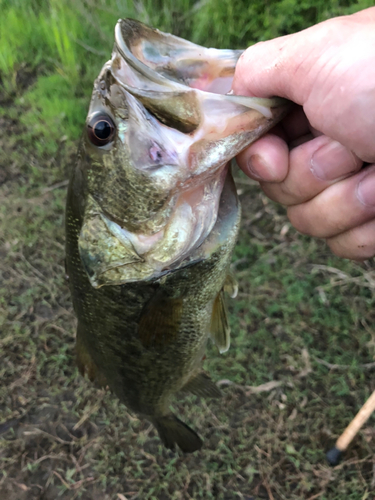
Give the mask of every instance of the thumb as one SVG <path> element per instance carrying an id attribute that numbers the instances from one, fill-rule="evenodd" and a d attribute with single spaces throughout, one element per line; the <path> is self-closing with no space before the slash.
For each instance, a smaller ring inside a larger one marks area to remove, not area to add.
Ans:
<path id="1" fill-rule="evenodd" d="M 308 72 L 308 68 L 313 63 L 307 59 L 314 57 L 309 48 L 309 29 L 299 33 L 278 38 L 268 41 L 258 43 L 248 48 L 241 56 L 236 67 L 232 88 L 235 95 L 251 95 L 259 97 L 269 97 L 278 96 L 287 98 L 300 105 L 304 104 L 308 91 L 308 86 L 303 74 Z M 298 84 L 295 82 L 298 77 Z"/>
<path id="2" fill-rule="evenodd" d="M 234 93 L 238 95 L 253 95 L 259 97 L 267 97 L 278 96 L 287 98 L 300 105 L 304 105 L 317 84 L 323 87 L 323 91 L 328 91 L 332 85 L 331 78 L 332 70 L 336 70 L 336 79 L 345 78 L 348 71 L 354 72 L 363 70 L 360 61 L 373 59 L 373 30 L 375 22 L 375 6 L 351 15 L 333 18 L 294 34 L 255 44 L 247 49 L 242 55 L 237 63 L 232 88 Z"/>
<path id="3" fill-rule="evenodd" d="M 374 85 L 375 67 L 373 63 L 375 38 L 375 7 L 348 16 L 338 17 L 323 22 L 298 33 L 259 43 L 247 49 L 240 58 L 236 67 L 232 88 L 233 92 L 238 95 L 253 95 L 259 97 L 267 97 L 278 96 L 286 98 L 302 106 L 305 114 L 312 127 L 344 145 L 363 160 L 373 162 L 375 157 L 373 112 L 375 99 Z"/>

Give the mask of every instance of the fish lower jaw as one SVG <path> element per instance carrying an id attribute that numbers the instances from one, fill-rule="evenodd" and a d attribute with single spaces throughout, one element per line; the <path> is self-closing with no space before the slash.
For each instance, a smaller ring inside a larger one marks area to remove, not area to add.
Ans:
<path id="1" fill-rule="evenodd" d="M 226 169 L 204 184 L 201 184 L 181 193 L 177 200 L 175 208 L 169 221 L 164 230 L 163 238 L 158 241 L 151 251 L 144 256 L 145 260 L 155 269 L 162 271 L 173 268 L 186 258 L 190 256 L 194 250 L 202 244 L 211 232 L 216 222 L 218 214 L 221 195 L 226 177 L 227 170 Z"/>
<path id="2" fill-rule="evenodd" d="M 180 195 L 170 218 L 165 227 L 156 233 L 150 235 L 133 233 L 129 231 L 110 219 L 100 211 L 95 211 L 85 219 L 78 242 L 81 259 L 91 284 L 95 288 L 107 285 L 116 285 L 159 278 L 165 274 L 179 267 L 184 260 L 190 257 L 194 252 L 206 239 L 215 225 L 217 218 L 222 187 L 221 176 L 218 182 L 198 187 Z"/>
<path id="3" fill-rule="evenodd" d="M 193 252 L 206 238 L 216 223 L 219 197 L 217 200 L 209 197 L 203 202 L 191 205 L 186 198 L 181 197 L 168 223 L 163 230 L 151 235 L 132 233 L 122 228 L 116 224 L 117 228 L 115 229 L 114 223 L 106 223 L 112 230 L 112 234 L 120 240 L 126 246 L 131 246 L 143 261 L 144 270 L 149 269 L 150 277 L 155 278 L 167 271 L 172 269 Z M 132 265 L 130 262 L 126 267 L 129 272 Z M 122 274 L 125 278 L 126 271 L 124 267 Z M 138 268 L 142 263 L 137 263 Z"/>

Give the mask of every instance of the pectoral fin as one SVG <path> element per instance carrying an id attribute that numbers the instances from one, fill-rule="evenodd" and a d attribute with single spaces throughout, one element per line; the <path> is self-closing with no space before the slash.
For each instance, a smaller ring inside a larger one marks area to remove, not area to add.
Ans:
<path id="1" fill-rule="evenodd" d="M 225 281 L 223 289 L 231 298 L 235 298 L 237 296 L 238 292 L 238 283 L 234 276 L 230 273 L 228 273 L 228 274 Z"/>
<path id="2" fill-rule="evenodd" d="M 156 292 L 149 302 L 145 305 L 140 318 L 138 331 L 140 339 L 144 347 L 159 346 L 165 345 L 174 340 L 179 330 L 181 319 L 183 302 L 183 298 L 171 298 Z"/>
<path id="3" fill-rule="evenodd" d="M 220 390 L 214 383 L 206 373 L 200 372 L 186 383 L 182 390 L 182 391 L 186 392 L 190 392 L 198 396 L 207 397 L 213 397 L 217 398 L 223 396 Z"/>
<path id="4" fill-rule="evenodd" d="M 224 353 L 229 349 L 230 343 L 230 328 L 228 322 L 228 317 L 224 297 L 223 290 L 221 290 L 214 301 L 211 320 L 211 326 L 210 330 L 211 336 L 219 350 L 220 353 Z"/>
<path id="5" fill-rule="evenodd" d="M 98 386 L 103 387 L 107 385 L 105 378 L 98 369 L 87 349 L 83 340 L 83 334 L 82 325 L 78 323 L 77 331 L 76 344 L 75 348 L 76 350 L 76 363 L 79 371 L 82 376 L 86 375 L 91 382 L 95 381 Z"/>

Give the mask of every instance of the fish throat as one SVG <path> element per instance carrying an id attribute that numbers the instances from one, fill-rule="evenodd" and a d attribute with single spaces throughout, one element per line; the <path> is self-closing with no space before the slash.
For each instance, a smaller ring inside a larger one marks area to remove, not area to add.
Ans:
<path id="1" fill-rule="evenodd" d="M 79 238 L 79 250 L 82 261 L 93 288 L 98 288 L 104 285 L 122 284 L 139 280 L 157 278 L 184 265 L 184 260 L 192 255 L 208 237 L 215 226 L 218 217 L 221 194 L 229 168 L 225 164 L 209 182 L 194 183 L 180 192 L 170 196 L 164 204 L 159 218 L 156 213 L 150 221 L 146 220 L 143 225 L 138 224 L 136 232 L 131 225 L 105 210 L 105 203 L 100 203 L 92 196 L 88 196 L 83 223 Z"/>

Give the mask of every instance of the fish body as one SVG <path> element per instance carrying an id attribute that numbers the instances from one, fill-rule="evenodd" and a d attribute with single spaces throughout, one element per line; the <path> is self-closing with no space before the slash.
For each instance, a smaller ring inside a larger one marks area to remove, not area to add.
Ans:
<path id="1" fill-rule="evenodd" d="M 85 129 L 68 188 L 66 216 L 66 264 L 74 308 L 78 319 L 77 336 L 77 358 L 80 371 L 110 387 L 131 410 L 153 422 L 166 446 L 172 448 L 177 444 L 185 453 L 200 449 L 202 442 L 198 435 L 170 412 L 169 405 L 174 394 L 183 389 L 204 396 L 220 396 L 220 391 L 201 369 L 207 342 L 210 337 L 222 353 L 229 348 L 229 332 L 223 290 L 235 296 L 236 286 L 229 273 L 229 266 L 239 227 L 240 209 L 228 161 L 267 130 L 282 117 L 287 107 L 280 101 L 237 97 L 215 93 L 228 90 L 240 52 L 205 49 L 132 20 L 120 20 L 115 29 L 115 47 L 110 61 L 105 64 L 95 84 Z"/>
<path id="2" fill-rule="evenodd" d="M 173 395 L 200 375 L 206 344 L 209 336 L 214 301 L 221 291 L 227 276 L 231 253 L 237 236 L 240 212 L 232 180 L 229 176 L 222 195 L 223 201 L 231 206 L 230 219 L 219 220 L 215 227 L 210 240 L 205 242 L 207 248 L 212 244 L 215 248 L 208 258 L 201 258 L 198 251 L 196 262 L 156 280 L 93 288 L 81 263 L 77 245 L 81 224 L 78 209 L 79 201 L 72 186 L 69 191 L 67 218 L 68 231 L 67 244 L 67 266 L 75 309 L 78 318 L 77 341 L 78 364 L 82 373 L 87 372 L 91 379 L 97 378 L 104 384 L 108 384 L 116 394 L 130 409 L 147 418 L 155 424 L 162 436 L 165 444 L 171 448 L 176 441 L 183 451 L 193 451 L 201 446 L 200 439 L 183 425 L 177 425 L 176 431 L 163 431 L 164 420 L 175 422 L 168 408 Z M 196 394 L 218 396 L 218 391 L 209 379 L 203 378 L 194 391 Z"/>

